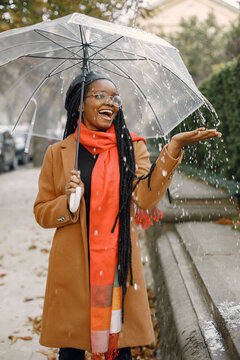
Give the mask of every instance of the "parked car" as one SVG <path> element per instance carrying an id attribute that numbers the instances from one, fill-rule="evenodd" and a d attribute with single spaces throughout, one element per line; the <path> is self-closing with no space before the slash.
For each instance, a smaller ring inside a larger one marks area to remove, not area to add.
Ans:
<path id="1" fill-rule="evenodd" d="M 18 129 L 12 133 L 15 141 L 16 153 L 17 158 L 18 160 L 18 164 L 26 164 L 30 161 L 32 160 L 33 154 L 33 150 L 30 142 L 30 147 L 28 153 L 25 152 L 25 147 L 27 139 L 27 134 Z"/>
<path id="2" fill-rule="evenodd" d="M 16 154 L 15 141 L 8 128 L 3 126 L 0 126 L 0 171 L 4 171 L 9 169 L 11 170 L 16 169 L 18 161 L 17 158 Z"/>

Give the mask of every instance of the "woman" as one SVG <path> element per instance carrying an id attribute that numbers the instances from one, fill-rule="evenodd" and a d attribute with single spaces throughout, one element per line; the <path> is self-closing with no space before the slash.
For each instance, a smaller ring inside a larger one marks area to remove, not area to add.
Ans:
<path id="1" fill-rule="evenodd" d="M 221 136 L 219 132 L 202 128 L 173 136 L 169 144 L 164 147 L 155 165 L 151 167 L 144 139 L 128 131 L 124 119 L 119 95 L 116 87 L 108 75 L 100 72 L 89 72 L 87 76 L 82 113 L 79 160 L 79 172 L 73 170 L 79 112 L 81 84 L 81 76 L 77 77 L 70 86 L 67 93 L 65 105 L 68 117 L 64 135 L 64 140 L 48 148 L 44 160 L 39 180 L 39 190 L 34 206 L 34 211 L 37 222 L 42 226 L 48 228 L 57 228 L 53 241 L 49 259 L 49 267 L 44 306 L 40 342 L 44 346 L 60 348 L 59 359 L 84 359 L 85 351 L 92 351 L 92 359 L 131 359 L 131 347 L 150 344 L 155 339 L 151 321 L 134 216 L 134 206 L 138 208 L 138 221 L 152 222 L 152 215 L 151 211 L 164 195 L 171 182 L 171 174 L 182 160 L 182 146 L 198 143 L 198 141 Z M 74 214 L 69 211 L 70 194 L 75 192 L 78 185 L 82 187 L 82 197 L 79 208 Z M 160 217 L 156 208 L 153 212 L 156 220 Z"/>

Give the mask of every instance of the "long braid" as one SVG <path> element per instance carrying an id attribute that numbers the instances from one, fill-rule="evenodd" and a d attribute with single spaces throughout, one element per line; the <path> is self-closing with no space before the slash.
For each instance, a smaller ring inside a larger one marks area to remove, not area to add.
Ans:
<path id="1" fill-rule="evenodd" d="M 131 192 L 135 169 L 135 160 L 133 144 L 129 131 L 126 126 L 122 109 L 120 109 L 113 123 L 115 128 L 116 134 L 119 157 L 120 179 L 119 199 L 120 197 L 119 209 L 125 208 L 119 214 L 119 243 L 118 252 L 119 262 L 118 273 L 119 283 L 122 287 L 123 294 L 122 299 L 122 322 L 124 315 L 124 299 L 127 288 L 127 279 L 129 269 L 130 271 L 130 284 L 133 285 L 132 272 L 132 253 L 131 240 L 130 221 L 131 223 L 130 214 L 130 206 L 131 196 L 129 196 L 129 192 Z"/>

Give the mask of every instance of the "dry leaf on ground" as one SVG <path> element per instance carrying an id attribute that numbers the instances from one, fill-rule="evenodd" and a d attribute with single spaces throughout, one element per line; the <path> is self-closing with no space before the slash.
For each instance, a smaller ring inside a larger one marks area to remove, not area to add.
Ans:
<path id="1" fill-rule="evenodd" d="M 17 339 L 21 339 L 22 340 L 28 341 L 34 339 L 30 336 L 18 336 L 10 335 L 7 337 L 11 340 L 11 344 L 14 344 L 15 343 Z"/>

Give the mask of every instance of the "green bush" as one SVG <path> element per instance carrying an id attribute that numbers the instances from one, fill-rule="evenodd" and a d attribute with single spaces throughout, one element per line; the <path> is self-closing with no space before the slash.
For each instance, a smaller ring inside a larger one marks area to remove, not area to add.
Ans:
<path id="1" fill-rule="evenodd" d="M 214 107 L 220 120 L 219 130 L 223 133 L 223 141 L 221 144 L 219 151 L 218 158 L 223 168 L 223 173 L 229 180 L 234 176 L 236 180 L 240 181 L 240 100 L 240 56 L 226 64 L 224 68 L 217 72 L 212 74 L 212 76 L 203 82 L 200 87 L 201 91 Z M 226 149 L 226 153 L 224 148 L 224 146 Z"/>

